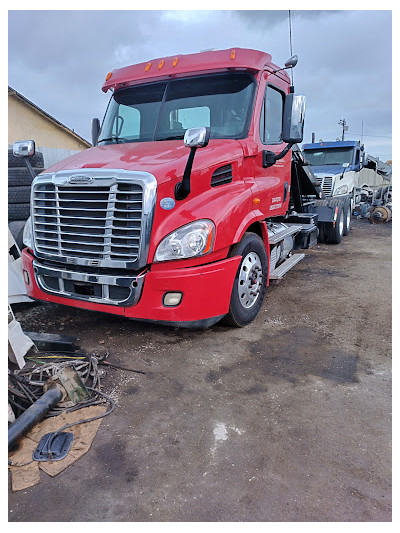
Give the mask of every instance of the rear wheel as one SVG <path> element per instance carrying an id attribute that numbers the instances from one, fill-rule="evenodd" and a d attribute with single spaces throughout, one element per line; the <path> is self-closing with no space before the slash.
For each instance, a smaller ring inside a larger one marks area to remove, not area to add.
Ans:
<path id="1" fill-rule="evenodd" d="M 351 217 L 351 211 L 352 213 L 351 205 L 351 201 L 347 199 L 344 202 L 343 206 L 344 212 L 344 220 L 343 235 L 346 236 L 350 233 Z"/>
<path id="2" fill-rule="evenodd" d="M 262 305 L 266 290 L 266 285 L 268 269 L 268 259 L 264 244 L 261 238 L 257 235 L 253 233 L 245 233 L 241 241 L 233 247 L 230 257 L 241 255 L 242 259 L 237 271 L 232 290 L 229 311 L 222 321 L 229 326 L 242 327 L 250 323 L 257 315 Z"/>
<path id="3" fill-rule="evenodd" d="M 338 211 L 337 213 L 336 222 L 329 224 L 326 237 L 326 242 L 332 244 L 339 244 L 342 240 L 344 228 L 344 213 L 343 204 L 339 204 L 337 207 Z"/>

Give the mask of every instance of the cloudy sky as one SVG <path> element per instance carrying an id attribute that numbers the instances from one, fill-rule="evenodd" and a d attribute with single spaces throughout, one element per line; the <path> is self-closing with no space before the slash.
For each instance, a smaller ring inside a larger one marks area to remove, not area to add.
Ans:
<path id="1" fill-rule="evenodd" d="M 82 136 L 90 141 L 90 121 L 94 116 L 102 119 L 109 97 L 100 90 L 106 74 L 115 68 L 176 54 L 197 52 L 205 49 L 238 47 L 258 49 L 271 53 L 273 62 L 282 65 L 290 55 L 288 11 L 23 11 L 9 11 L 9 85 Z M 294 11 L 292 15 L 293 52 L 299 56 L 299 62 L 294 71 L 295 93 L 307 95 L 305 142 L 311 142 L 311 132 L 316 132 L 316 139 L 334 140 L 342 135 L 338 121 L 344 118 L 349 126 L 346 139 L 359 140 L 363 131 L 363 141 L 368 152 L 386 161 L 392 157 L 391 127 L 392 105 L 392 56 L 392 16 L 390 11 Z"/>

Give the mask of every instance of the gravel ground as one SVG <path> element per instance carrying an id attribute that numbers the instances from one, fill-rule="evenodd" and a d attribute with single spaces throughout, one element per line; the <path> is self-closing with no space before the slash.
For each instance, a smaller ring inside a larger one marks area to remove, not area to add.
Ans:
<path id="1" fill-rule="evenodd" d="M 116 411 L 104 420 L 88 454 L 54 479 L 42 473 L 42 483 L 27 490 L 9 494 L 9 521 L 279 521 L 391 521 L 391 225 L 370 225 L 366 220 L 354 220 L 350 234 L 339 246 L 318 245 L 280 282 L 270 286 L 261 312 L 254 322 L 242 330 L 216 326 L 204 331 L 189 331 L 153 325 L 51 304 L 16 305 L 16 316 L 26 330 L 76 335 L 82 348 L 92 354 L 109 350 L 109 362 L 147 372 L 143 375 L 109 368 L 103 380 L 103 390 L 111 394 L 117 405 Z"/>

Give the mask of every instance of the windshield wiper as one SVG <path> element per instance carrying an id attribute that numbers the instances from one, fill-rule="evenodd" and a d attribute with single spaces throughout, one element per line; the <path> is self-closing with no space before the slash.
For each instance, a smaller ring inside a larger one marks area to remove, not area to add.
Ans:
<path id="1" fill-rule="evenodd" d="M 158 141 L 171 140 L 177 140 L 182 139 L 184 138 L 184 134 L 179 134 L 179 135 L 164 137 L 155 139 Z"/>
<path id="2" fill-rule="evenodd" d="M 127 142 L 128 140 L 128 139 L 120 137 L 113 136 L 108 138 L 101 139 L 97 142 L 114 141 L 118 142 L 117 143 L 121 141 L 123 142 Z"/>

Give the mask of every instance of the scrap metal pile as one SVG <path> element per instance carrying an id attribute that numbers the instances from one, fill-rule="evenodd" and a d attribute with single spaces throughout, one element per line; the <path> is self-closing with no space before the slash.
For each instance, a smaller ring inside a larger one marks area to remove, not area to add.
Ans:
<path id="1" fill-rule="evenodd" d="M 101 418 L 110 414 L 114 410 L 115 405 L 112 399 L 100 390 L 100 375 L 99 368 L 100 358 L 92 355 L 41 353 L 37 352 L 25 358 L 27 363 L 22 369 L 8 370 L 8 399 L 16 418 L 8 430 L 8 440 L 9 450 L 13 450 L 20 439 L 42 419 L 57 416 L 63 413 L 70 413 L 89 406 L 109 404 L 109 408 L 101 414 L 94 417 L 86 418 L 65 425 L 52 434 L 46 435 L 41 448 L 34 453 L 41 455 L 39 460 L 55 460 L 65 456 L 68 452 L 69 447 L 63 450 L 66 438 L 72 442 L 73 436 L 67 433 L 63 433 L 65 429 Z"/>

